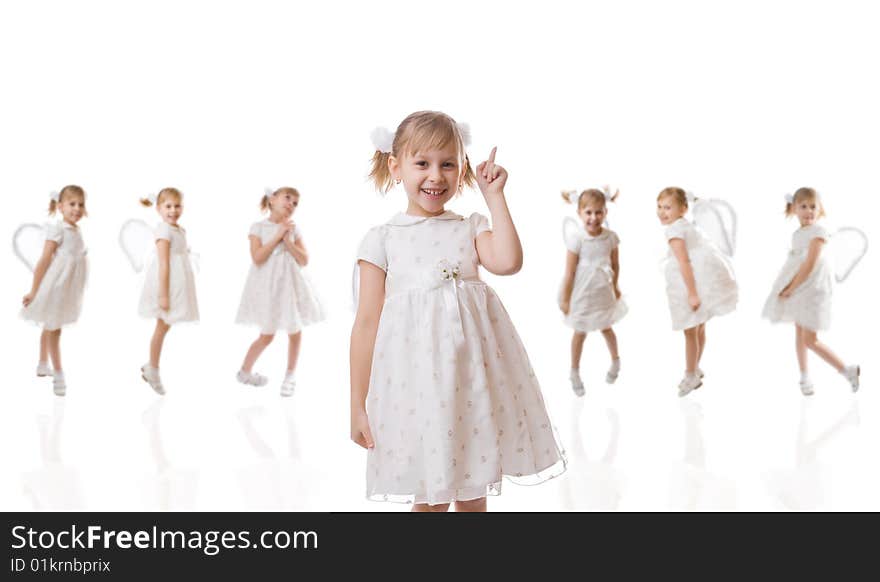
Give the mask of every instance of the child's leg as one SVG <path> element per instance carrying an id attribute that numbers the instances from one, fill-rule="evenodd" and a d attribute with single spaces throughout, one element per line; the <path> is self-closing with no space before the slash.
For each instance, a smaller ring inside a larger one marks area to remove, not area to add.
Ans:
<path id="1" fill-rule="evenodd" d="M 448 503 L 442 504 L 430 505 L 425 503 L 413 504 L 411 512 L 447 512 L 449 508 L 450 504 Z"/>
<path id="2" fill-rule="evenodd" d="M 62 366 L 60 350 L 60 341 L 61 329 L 60 329 L 43 332 L 47 334 L 47 348 L 49 356 L 51 359 L 55 372 L 62 372 Z"/>
<path id="3" fill-rule="evenodd" d="M 262 353 L 274 339 L 274 334 L 260 334 L 258 338 L 251 345 L 247 352 L 241 368 L 243 372 L 251 373 L 253 367 L 256 361 Z"/>
<path id="4" fill-rule="evenodd" d="M 585 341 L 586 333 L 582 332 L 574 332 L 571 343 L 571 368 L 574 370 L 578 370 L 582 354 L 583 346 Z"/>
<path id="5" fill-rule="evenodd" d="M 807 348 L 811 350 L 832 366 L 839 372 L 843 372 L 845 365 L 842 360 L 825 345 L 819 341 L 815 331 L 804 329 L 803 332 L 804 342 Z"/>
<path id="6" fill-rule="evenodd" d="M 689 374 L 694 374 L 696 369 L 699 349 L 698 336 L 698 327 L 695 327 L 684 330 L 684 334 L 686 343 L 686 372 Z"/>
<path id="7" fill-rule="evenodd" d="M 40 336 L 40 347 L 39 362 L 44 363 L 48 361 L 48 348 L 49 336 L 50 332 L 44 328 Z"/>
<path id="8" fill-rule="evenodd" d="M 295 334 L 290 334 L 289 337 L 288 356 L 287 373 L 291 375 L 295 370 L 299 354 L 302 336 L 302 332 L 298 332 Z"/>
<path id="9" fill-rule="evenodd" d="M 616 360 L 619 359 L 617 340 L 616 336 L 612 328 L 609 328 L 602 330 L 602 334 L 605 340 L 611 356 L 612 360 Z"/>
<path id="10" fill-rule="evenodd" d="M 156 319 L 156 326 L 150 344 L 150 366 L 154 368 L 158 368 L 163 344 L 165 337 L 171 326 L 160 319 Z"/>
<path id="11" fill-rule="evenodd" d="M 487 501 L 486 496 L 478 499 L 463 501 L 456 501 L 455 508 L 457 512 L 487 512 Z"/>
<path id="12" fill-rule="evenodd" d="M 696 364 L 698 368 L 705 348 L 706 338 L 706 324 L 702 322 L 697 328 L 697 336 L 698 346 Z"/>
<path id="13" fill-rule="evenodd" d="M 805 339 L 805 330 L 795 323 L 796 337 L 796 350 L 798 363 L 801 374 L 806 374 L 808 369 L 807 351 Z"/>

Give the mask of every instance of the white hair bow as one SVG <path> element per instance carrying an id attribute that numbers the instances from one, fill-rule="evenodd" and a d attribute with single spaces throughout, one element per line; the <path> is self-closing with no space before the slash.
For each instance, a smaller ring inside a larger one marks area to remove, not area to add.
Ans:
<path id="1" fill-rule="evenodd" d="M 264 194 L 268 199 L 268 197 L 272 197 L 275 191 L 275 189 L 270 187 L 265 187 L 264 190 Z"/>
<path id="2" fill-rule="evenodd" d="M 382 153 L 391 153 L 393 145 L 394 135 L 391 131 L 383 127 L 376 127 L 370 134 L 371 141 L 376 150 Z"/>
<path id="3" fill-rule="evenodd" d="M 686 199 L 688 203 L 689 207 L 696 203 L 697 199 L 696 195 L 692 192 L 690 191 L 686 191 Z"/>
<path id="4" fill-rule="evenodd" d="M 472 138 L 469 124 L 465 123 L 456 123 L 458 129 L 462 139 L 463 144 L 466 148 L 471 145 Z"/>
<path id="5" fill-rule="evenodd" d="M 50 199 L 51 200 L 57 203 L 58 202 L 60 201 L 60 192 L 56 191 L 51 191 L 49 195 Z"/>
<path id="6" fill-rule="evenodd" d="M 145 199 L 149 201 L 152 205 L 156 205 L 157 203 L 157 196 L 155 193 L 151 193 L 146 196 Z"/>
<path id="7" fill-rule="evenodd" d="M 786 193 L 784 196 L 785 200 L 787 204 L 793 204 L 794 202 L 794 195 L 790 193 Z"/>

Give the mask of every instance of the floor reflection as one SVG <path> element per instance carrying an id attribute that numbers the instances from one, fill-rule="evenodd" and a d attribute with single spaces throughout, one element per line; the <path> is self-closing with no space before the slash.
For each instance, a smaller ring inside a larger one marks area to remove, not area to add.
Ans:
<path id="1" fill-rule="evenodd" d="M 620 435 L 620 422 L 618 413 L 614 408 L 606 407 L 604 411 L 608 427 L 608 434 L 604 449 L 597 458 L 591 459 L 588 455 L 588 444 L 582 431 L 581 425 L 584 408 L 584 398 L 579 398 L 572 406 L 570 415 L 572 445 L 569 450 L 570 460 L 562 487 L 563 508 L 570 511 L 607 511 L 616 510 L 620 503 L 623 481 L 614 464 L 617 454 Z M 597 442 L 589 442 L 590 448 L 601 444 L 603 440 L 597 439 Z"/>
<path id="2" fill-rule="evenodd" d="M 75 511 L 84 509 L 84 498 L 79 473 L 75 468 L 64 463 L 61 452 L 62 433 L 66 398 L 53 398 L 52 416 L 39 415 L 36 422 L 39 435 L 41 467 L 23 474 L 23 486 L 25 495 L 29 498 L 35 511 Z"/>
<path id="3" fill-rule="evenodd" d="M 161 419 L 163 407 L 166 406 L 166 399 L 160 397 L 142 412 L 141 419 L 146 431 L 152 460 L 153 472 L 142 479 L 141 486 L 141 494 L 147 510 L 172 511 L 189 511 L 195 509 L 199 475 L 196 469 L 174 466 L 169 459 L 162 438 Z"/>

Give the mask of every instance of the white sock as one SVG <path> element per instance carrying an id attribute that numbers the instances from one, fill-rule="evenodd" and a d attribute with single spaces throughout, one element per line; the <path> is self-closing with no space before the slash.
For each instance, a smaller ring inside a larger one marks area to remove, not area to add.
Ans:
<path id="1" fill-rule="evenodd" d="M 800 382 L 805 383 L 810 381 L 809 374 L 807 371 L 802 371 L 801 374 L 800 378 Z"/>
<path id="2" fill-rule="evenodd" d="M 64 379 L 64 374 L 62 370 L 56 370 L 54 373 L 54 377 L 58 379 Z"/>
<path id="3" fill-rule="evenodd" d="M 286 373 L 285 377 L 285 381 L 288 380 L 295 380 L 295 371 L 288 370 Z"/>
<path id="4" fill-rule="evenodd" d="M 615 373 L 619 372 L 621 364 L 620 362 L 620 358 L 616 358 L 612 360 L 612 362 L 611 367 L 609 371 L 613 373 Z"/>

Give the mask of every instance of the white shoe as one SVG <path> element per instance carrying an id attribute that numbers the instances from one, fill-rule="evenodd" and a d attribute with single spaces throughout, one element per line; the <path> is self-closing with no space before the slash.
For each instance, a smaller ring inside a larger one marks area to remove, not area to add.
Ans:
<path id="1" fill-rule="evenodd" d="M 804 396 L 810 396 L 814 394 L 813 384 L 811 380 L 807 378 L 800 381 L 800 390 Z"/>
<path id="2" fill-rule="evenodd" d="M 256 373 L 239 370 L 236 377 L 239 382 L 244 384 L 258 387 L 266 385 L 268 381 L 268 378 L 262 375 Z"/>
<path id="3" fill-rule="evenodd" d="M 858 392 L 859 386 L 860 366 L 856 365 L 845 367 L 842 373 L 850 383 L 853 393 Z"/>
<path id="4" fill-rule="evenodd" d="M 571 387 L 575 395 L 582 398 L 585 394 L 585 388 L 583 383 L 579 375 L 578 371 L 572 370 L 570 374 Z"/>
<path id="5" fill-rule="evenodd" d="M 619 358 L 612 360 L 612 363 L 606 375 L 606 383 L 613 384 L 616 380 L 619 374 L 620 368 L 620 359 Z"/>
<path id="6" fill-rule="evenodd" d="M 282 397 L 289 397 L 293 395 L 296 385 L 296 381 L 294 376 L 288 374 L 285 378 L 282 384 L 280 393 Z"/>
<path id="7" fill-rule="evenodd" d="M 151 366 L 147 364 L 141 367 L 142 379 L 147 382 L 150 386 L 158 395 L 165 395 L 165 390 L 162 384 L 159 373 L 159 369 Z"/>
<path id="8" fill-rule="evenodd" d="M 702 386 L 702 382 L 696 374 L 691 375 L 686 375 L 679 385 L 679 390 L 678 397 L 684 397 L 692 391 Z"/>
<path id="9" fill-rule="evenodd" d="M 38 377 L 45 377 L 53 375 L 53 369 L 49 366 L 47 362 L 39 362 L 35 372 Z"/>
<path id="10" fill-rule="evenodd" d="M 698 378 L 702 380 L 703 379 L 705 375 L 703 371 L 698 367 L 696 369 L 696 374 Z"/>
<path id="11" fill-rule="evenodd" d="M 66 386 L 65 379 L 63 373 L 59 373 L 53 376 L 53 391 L 55 395 L 60 396 L 64 396 L 66 393 Z"/>

